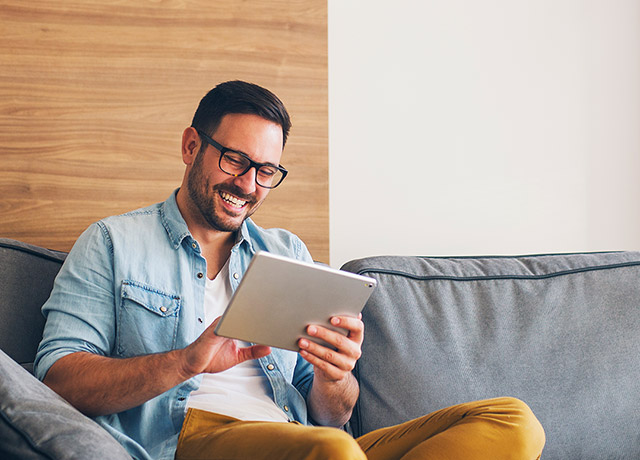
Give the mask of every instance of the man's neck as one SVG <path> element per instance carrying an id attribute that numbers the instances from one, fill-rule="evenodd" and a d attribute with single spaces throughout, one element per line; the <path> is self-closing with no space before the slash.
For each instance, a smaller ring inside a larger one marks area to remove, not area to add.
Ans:
<path id="1" fill-rule="evenodd" d="M 213 279 L 217 275 L 228 259 L 237 238 L 237 232 L 226 232 L 214 229 L 204 222 L 199 222 L 189 213 L 188 204 L 184 202 L 185 198 L 179 193 L 183 190 L 181 188 L 178 193 L 177 202 L 179 210 L 192 236 L 199 243 L 202 255 L 207 260 L 207 275 L 209 279 Z"/>

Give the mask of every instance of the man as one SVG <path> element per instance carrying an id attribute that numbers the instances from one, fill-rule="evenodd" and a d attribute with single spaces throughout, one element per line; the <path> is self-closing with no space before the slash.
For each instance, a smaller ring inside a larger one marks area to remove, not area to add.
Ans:
<path id="1" fill-rule="evenodd" d="M 301 338 L 299 353 L 244 343 L 216 336 L 213 329 L 254 253 L 264 250 L 311 262 L 310 254 L 299 238 L 281 229 L 262 230 L 249 218 L 288 172 L 279 164 L 291 123 L 282 102 L 267 89 L 237 80 L 218 85 L 202 99 L 191 124 L 182 135 L 182 158 L 186 168 L 181 187 L 163 203 L 97 222 L 81 235 L 60 272 L 50 298 L 42 309 L 47 319 L 44 336 L 36 358 L 36 375 L 80 410 L 93 417 L 124 445 L 134 458 L 319 459 L 503 458 L 538 458 L 545 436 L 531 411 L 520 401 L 506 398 L 450 408 L 400 426 L 374 432 L 355 440 L 337 428 L 347 423 L 358 395 L 358 385 L 351 372 L 361 353 L 364 327 L 359 318 L 334 317 L 331 323 L 347 331 L 347 337 L 320 326 L 309 326 L 308 333 L 336 346 L 334 351 Z"/>

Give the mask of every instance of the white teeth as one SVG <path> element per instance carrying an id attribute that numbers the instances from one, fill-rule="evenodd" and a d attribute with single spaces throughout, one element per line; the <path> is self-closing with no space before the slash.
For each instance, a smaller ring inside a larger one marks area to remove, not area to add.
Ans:
<path id="1" fill-rule="evenodd" d="M 248 201 L 242 200 L 241 200 L 230 194 L 225 192 L 221 192 L 220 195 L 225 201 L 237 207 L 243 207 L 247 202 Z"/>

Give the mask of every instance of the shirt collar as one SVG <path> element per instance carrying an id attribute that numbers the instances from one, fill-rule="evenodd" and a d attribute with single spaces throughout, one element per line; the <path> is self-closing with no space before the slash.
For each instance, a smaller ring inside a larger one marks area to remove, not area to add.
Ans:
<path id="1" fill-rule="evenodd" d="M 174 249 L 178 249 L 185 238 L 192 236 L 179 210 L 176 199 L 176 195 L 178 190 L 177 188 L 161 206 L 161 216 L 162 222 L 168 234 L 168 236 Z"/>
<path id="2" fill-rule="evenodd" d="M 246 243 L 251 253 L 255 255 L 255 251 L 252 243 L 252 239 L 250 236 L 250 227 L 255 225 L 251 219 L 247 218 L 242 224 L 237 236 L 236 243 L 234 247 L 239 247 L 241 244 Z"/>

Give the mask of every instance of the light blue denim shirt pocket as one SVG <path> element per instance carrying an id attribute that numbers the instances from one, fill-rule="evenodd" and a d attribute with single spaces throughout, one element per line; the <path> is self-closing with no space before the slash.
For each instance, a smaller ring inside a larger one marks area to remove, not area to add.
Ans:
<path id="1" fill-rule="evenodd" d="M 182 300 L 179 295 L 167 293 L 141 282 L 130 280 L 123 280 L 121 287 L 121 293 L 118 311 L 118 320 L 116 340 L 116 349 L 119 356 L 128 357 L 144 354 L 165 352 L 173 349 L 175 345 L 179 324 L 179 314 Z"/>

